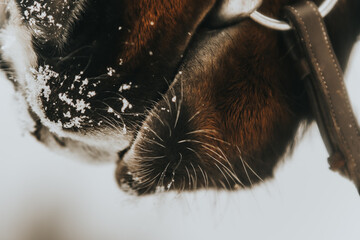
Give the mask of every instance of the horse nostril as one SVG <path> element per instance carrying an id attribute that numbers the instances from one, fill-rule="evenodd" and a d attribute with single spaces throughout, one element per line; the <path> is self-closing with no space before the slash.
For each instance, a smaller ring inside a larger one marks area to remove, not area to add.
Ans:
<path id="1" fill-rule="evenodd" d="M 123 150 L 119 152 L 118 153 L 118 158 L 119 156 L 118 163 L 123 160 L 124 156 L 130 149 L 130 147 L 128 147 Z"/>

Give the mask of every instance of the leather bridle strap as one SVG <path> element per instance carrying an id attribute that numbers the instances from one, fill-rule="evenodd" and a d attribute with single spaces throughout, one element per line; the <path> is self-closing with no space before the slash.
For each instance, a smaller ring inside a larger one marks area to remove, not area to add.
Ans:
<path id="1" fill-rule="evenodd" d="M 339 170 L 346 174 L 355 184 L 360 193 L 360 130 L 351 106 L 345 86 L 342 71 L 330 42 L 323 20 L 316 6 L 313 2 L 307 1 L 297 5 L 285 7 L 285 15 L 294 29 L 297 41 L 300 46 L 298 61 L 302 67 L 302 76 L 306 85 L 310 99 L 310 103 L 323 139 L 330 155 L 329 162 L 332 169 Z"/>

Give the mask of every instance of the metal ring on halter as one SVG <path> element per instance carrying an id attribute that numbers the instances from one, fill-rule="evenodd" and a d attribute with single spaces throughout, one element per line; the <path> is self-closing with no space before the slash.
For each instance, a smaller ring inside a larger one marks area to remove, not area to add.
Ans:
<path id="1" fill-rule="evenodd" d="M 250 16 L 254 21 L 262 25 L 272 29 L 284 31 L 292 29 L 291 28 L 291 26 L 287 23 L 286 22 L 277 20 L 266 16 L 262 14 L 257 11 L 254 11 Z M 333 9 L 336 4 L 338 0 L 325 0 L 321 5 L 319 8 L 319 11 L 322 17 L 324 17 Z"/>

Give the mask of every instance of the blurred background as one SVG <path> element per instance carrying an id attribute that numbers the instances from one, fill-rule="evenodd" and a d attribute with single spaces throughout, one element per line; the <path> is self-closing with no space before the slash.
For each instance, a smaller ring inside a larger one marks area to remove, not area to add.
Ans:
<path id="1" fill-rule="evenodd" d="M 215 239 L 333 239 L 360 240 L 360 198 L 352 183 L 328 169 L 326 150 L 315 125 L 300 138 L 292 156 L 288 156 L 277 168 L 274 179 L 249 190 L 232 193 L 207 191 L 179 194 L 173 193 L 137 198 L 121 192 L 116 185 L 114 176 L 115 164 L 93 164 L 57 155 L 40 144 L 22 129 L 23 123 L 19 118 L 20 112 L 11 84 L 0 76 L 0 151 L 0 240 L 110 240 Z M 346 77 L 346 81 L 356 114 L 360 120 L 360 44 L 356 45 Z"/>

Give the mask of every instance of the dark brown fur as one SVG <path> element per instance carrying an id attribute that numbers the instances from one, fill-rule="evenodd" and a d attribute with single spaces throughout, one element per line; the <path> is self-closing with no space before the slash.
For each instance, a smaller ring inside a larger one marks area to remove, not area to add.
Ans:
<path id="1" fill-rule="evenodd" d="M 222 30 L 202 31 L 195 39 L 190 49 L 197 49 L 189 52 L 173 84 L 160 102 L 150 112 L 132 148 L 132 152 L 119 163 L 117 175 L 120 186 L 129 183 L 130 187 L 141 193 L 151 192 L 160 186 L 166 189 L 192 189 L 204 187 L 218 187 L 231 189 L 248 186 L 272 176 L 274 167 L 293 141 L 300 123 L 312 120 L 305 91 L 283 41 L 283 33 L 261 27 L 249 19 Z M 360 20 L 354 9 L 360 10 L 359 5 L 356 1 L 343 1 L 339 2 L 338 6 L 326 19 L 333 44 L 342 65 L 345 69 L 350 51 L 359 31 Z M 275 17 L 280 18 L 280 8 L 291 1 L 284 0 L 264 1 L 261 11 Z M 172 96 L 177 96 L 176 102 L 171 102 Z M 173 109 L 169 113 L 160 109 Z M 218 37 L 221 31 L 225 35 Z M 187 24 L 179 21 L 178 25 Z"/>
<path id="2" fill-rule="evenodd" d="M 57 147 L 77 150 L 93 158 L 108 157 L 113 160 L 119 155 L 116 177 L 119 184 L 123 189 L 130 189 L 142 194 L 151 193 L 158 189 L 175 190 L 191 190 L 202 188 L 236 189 L 251 186 L 272 176 L 274 169 L 287 150 L 291 150 L 299 125 L 309 123 L 313 119 L 304 87 L 289 53 L 294 46 L 284 43 L 284 33 L 266 28 L 247 18 L 237 21 L 214 22 L 223 0 L 79 0 L 59 2 L 54 1 L 17 0 L 14 14 L 25 21 L 16 24 L 4 18 L 0 20 L 1 28 L 10 24 L 21 25 L 21 31 L 31 35 L 31 40 L 23 39 L 36 56 L 28 69 L 17 69 L 5 48 L 0 50 L 0 67 L 7 71 L 8 77 L 15 85 L 28 102 L 30 115 L 36 122 L 34 134 L 41 142 L 54 142 Z M 342 66 L 345 70 L 351 49 L 360 31 L 360 0 L 339 0 L 337 6 L 325 19 L 333 45 Z M 264 0 L 259 11 L 281 20 L 283 6 L 303 0 Z M 30 89 L 27 84 L 40 79 L 41 84 Z M 32 78 L 24 78 L 23 72 L 31 69 Z M 318 5 L 323 1 L 315 0 Z M 34 10 L 40 4 L 41 8 Z"/>

